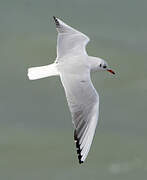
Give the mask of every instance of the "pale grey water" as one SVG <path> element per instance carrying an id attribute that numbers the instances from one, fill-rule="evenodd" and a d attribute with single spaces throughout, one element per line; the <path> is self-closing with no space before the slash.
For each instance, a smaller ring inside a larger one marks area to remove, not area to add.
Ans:
<path id="1" fill-rule="evenodd" d="M 143 0 L 126 0 L 122 1 L 110 0 L 77 0 L 73 1 L 67 0 L 60 1 L 38 0 L 12 0 L 1 0 L 0 3 L 0 104 L 0 179 L 7 180 L 28 179 L 26 180 L 53 179 L 79 179 L 124 180 L 122 179 L 131 180 L 146 179 L 147 175 L 147 144 L 146 140 L 147 136 L 147 61 L 147 23 L 146 19 L 147 15 L 147 1 Z M 48 64 L 53 62 L 56 56 L 56 34 L 55 27 L 52 20 L 53 15 L 58 16 L 70 25 L 82 31 L 90 37 L 91 41 L 88 45 L 87 50 L 90 55 L 102 57 L 107 60 L 110 65 L 116 72 L 116 77 L 104 72 L 92 74 L 93 82 L 100 95 L 100 113 L 99 124 L 92 148 L 84 165 L 80 166 L 78 165 L 73 138 L 73 132 L 70 114 L 66 102 L 63 89 L 59 79 L 55 77 L 36 81 L 29 81 L 26 76 L 28 67 Z"/>

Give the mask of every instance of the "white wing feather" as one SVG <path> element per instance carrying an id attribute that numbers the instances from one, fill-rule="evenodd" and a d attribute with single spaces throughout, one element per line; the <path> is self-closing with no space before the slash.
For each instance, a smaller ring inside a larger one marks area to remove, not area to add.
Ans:
<path id="1" fill-rule="evenodd" d="M 87 54 L 85 48 L 90 39 L 84 34 L 80 32 L 69 26 L 59 19 L 54 17 L 55 23 L 56 23 L 56 27 L 58 32 L 57 43 L 57 59 L 58 61 L 65 56 L 69 55 L 71 52 L 72 56 L 76 55 L 81 55 Z"/>
<path id="2" fill-rule="evenodd" d="M 99 112 L 99 97 L 90 79 L 90 74 L 88 75 L 87 73 L 87 77 L 85 80 L 85 74 L 84 76 L 80 75 L 66 74 L 62 73 L 60 77 L 65 90 L 66 95 L 70 111 L 71 111 L 72 117 L 72 121 L 74 125 L 75 129 L 75 133 L 74 133 L 79 161 L 80 163 L 84 162 L 87 156 L 91 146 L 97 124 Z"/>

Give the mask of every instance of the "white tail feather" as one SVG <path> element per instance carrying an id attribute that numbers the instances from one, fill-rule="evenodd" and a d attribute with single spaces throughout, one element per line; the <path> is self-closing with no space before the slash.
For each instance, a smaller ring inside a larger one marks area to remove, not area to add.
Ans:
<path id="1" fill-rule="evenodd" d="M 53 64 L 47 65 L 46 66 L 34 67 L 28 69 L 28 77 L 30 80 L 34 80 L 44 78 L 46 77 L 59 75 L 58 71 L 56 67 L 56 65 L 54 62 Z"/>

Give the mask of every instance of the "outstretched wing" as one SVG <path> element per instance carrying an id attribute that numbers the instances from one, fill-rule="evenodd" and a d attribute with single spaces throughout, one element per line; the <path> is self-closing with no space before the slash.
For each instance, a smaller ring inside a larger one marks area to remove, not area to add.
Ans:
<path id="1" fill-rule="evenodd" d="M 60 75 L 62 83 L 64 87 L 69 107 L 72 117 L 72 121 L 74 125 L 75 130 L 74 133 L 74 138 L 76 143 L 77 151 L 79 162 L 80 163 L 84 162 L 87 156 L 90 149 L 95 132 L 96 127 L 98 119 L 99 111 L 99 97 L 92 83 L 90 78 L 90 74 L 83 76 L 80 75 L 66 74 L 63 73 Z"/>
<path id="2" fill-rule="evenodd" d="M 76 55 L 80 55 L 87 54 L 85 48 L 90 39 L 87 36 L 80 32 L 69 26 L 59 19 L 55 17 L 53 17 L 55 22 L 57 31 L 58 31 L 57 44 L 57 59 L 61 58 L 67 55 L 72 54 L 72 56 Z"/>

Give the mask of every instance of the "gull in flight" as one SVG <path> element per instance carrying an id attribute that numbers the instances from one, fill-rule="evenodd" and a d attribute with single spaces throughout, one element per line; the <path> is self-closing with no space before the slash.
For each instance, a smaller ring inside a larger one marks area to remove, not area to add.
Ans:
<path id="1" fill-rule="evenodd" d="M 98 122 L 99 110 L 99 96 L 92 83 L 90 77 L 90 73 L 94 71 L 101 71 L 99 70 L 107 71 L 113 74 L 116 74 L 108 66 L 105 60 L 97 57 L 88 56 L 86 50 L 86 46 L 90 39 L 84 34 L 66 24 L 58 18 L 53 17 L 56 27 L 58 33 L 57 42 L 57 55 L 56 59 L 54 63 L 49 65 L 38 67 L 33 67 L 28 69 L 28 76 L 30 80 L 34 80 L 44 78 L 51 76 L 60 76 L 61 81 L 64 88 L 68 104 L 71 114 L 72 118 L 72 122 L 74 126 L 74 138 L 76 145 L 79 162 L 80 164 L 84 162 L 87 156 L 90 149 L 95 132 L 96 127 Z"/>

